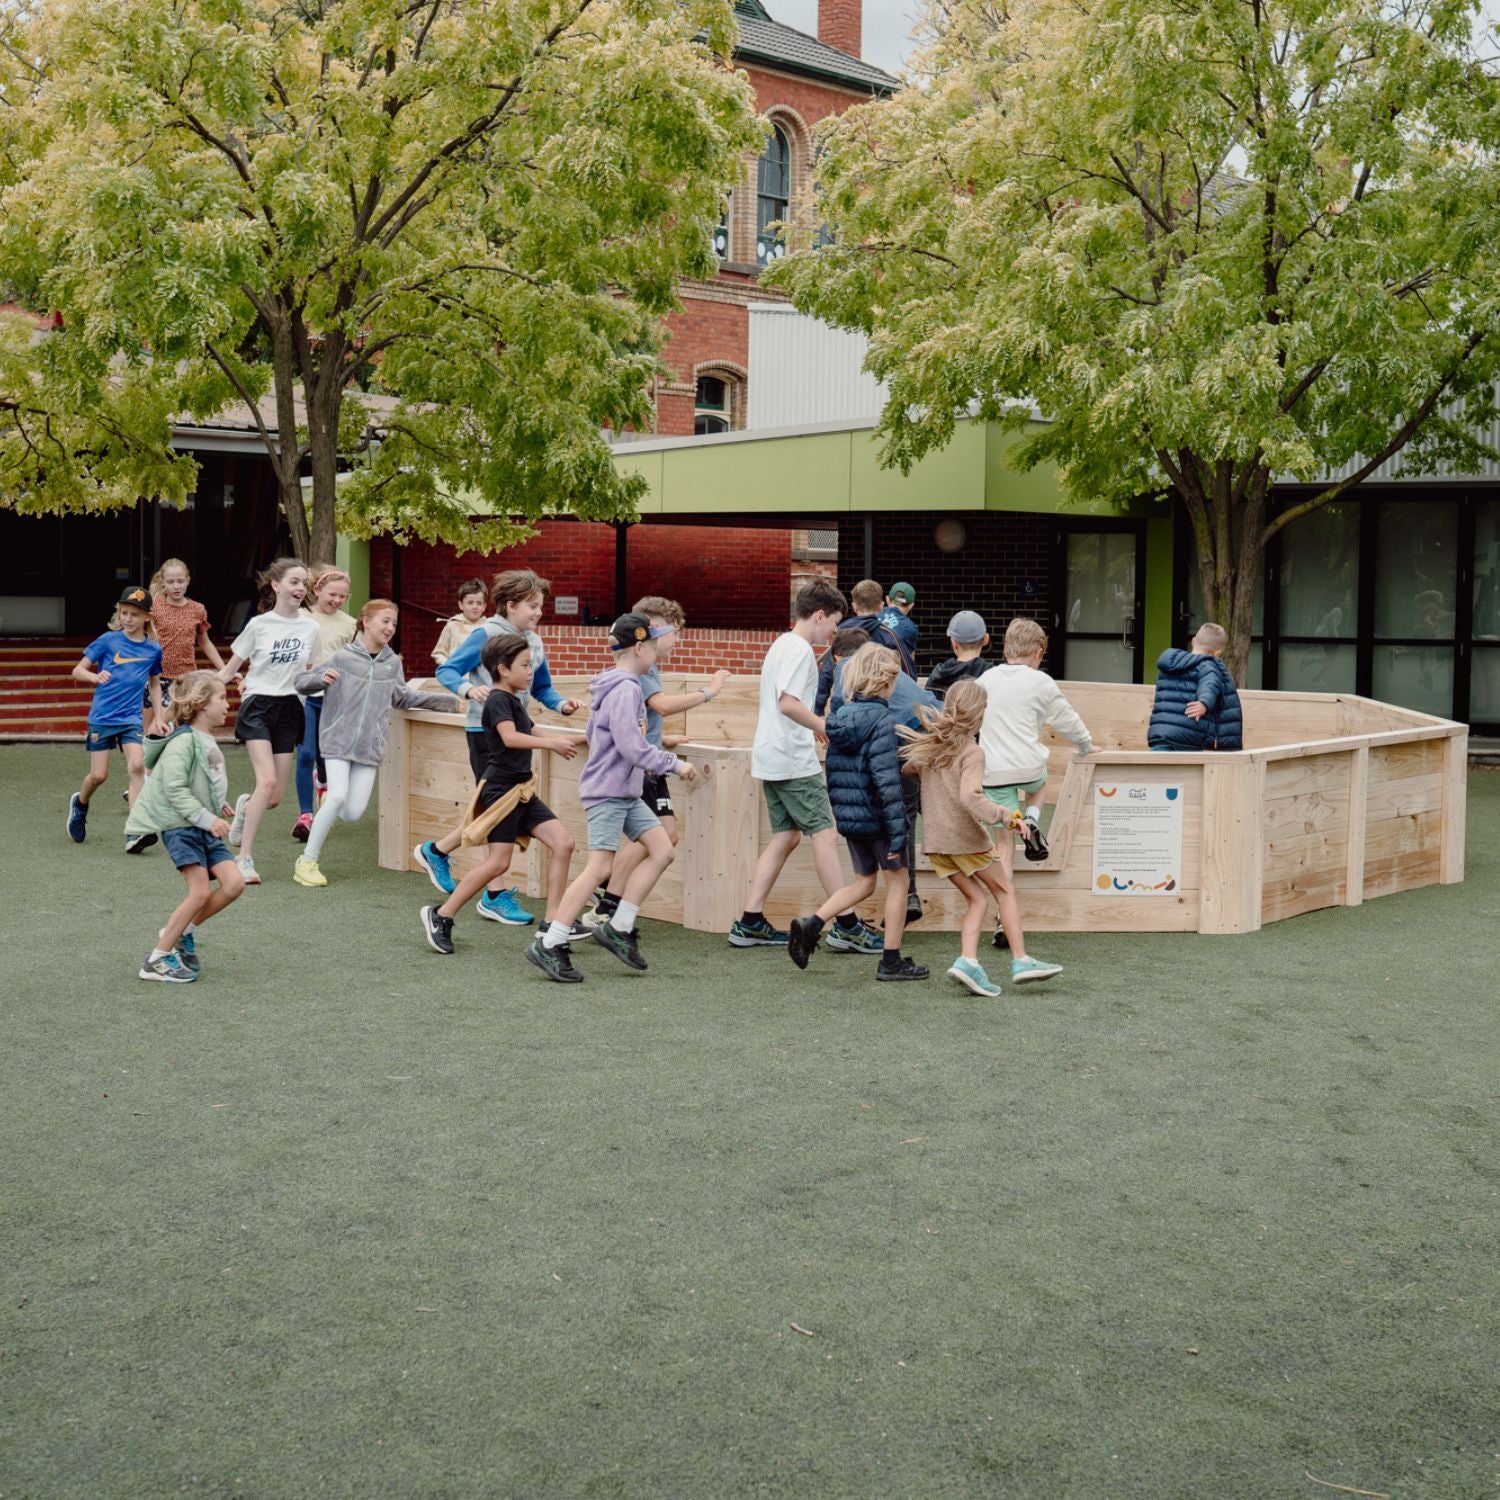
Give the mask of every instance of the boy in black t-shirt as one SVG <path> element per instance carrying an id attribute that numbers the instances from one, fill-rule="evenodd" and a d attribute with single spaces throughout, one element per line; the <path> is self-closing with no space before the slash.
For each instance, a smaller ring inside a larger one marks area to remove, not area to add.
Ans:
<path id="1" fill-rule="evenodd" d="M 976 611 L 964 610 L 955 614 L 949 622 L 948 636 L 954 656 L 937 664 L 930 673 L 924 685 L 941 698 L 954 682 L 971 677 L 976 680 L 997 663 L 985 659 L 982 654 L 990 639 L 985 622 Z"/>
<path id="2" fill-rule="evenodd" d="M 506 799 L 513 804 L 488 831 L 486 857 L 465 875 L 440 907 L 428 906 L 421 910 L 422 925 L 429 945 L 439 954 L 453 953 L 452 923 L 463 906 L 508 870 L 517 841 L 534 839 L 549 849 L 547 911 L 550 919 L 567 887 L 574 840 L 550 808 L 537 794 L 532 769 L 533 750 L 545 750 L 571 759 L 579 752 L 576 736 L 536 733 L 527 708 L 518 695 L 529 687 L 532 671 L 530 648 L 525 635 L 495 635 L 486 642 L 480 659 L 494 681 L 482 708 L 483 765 L 479 798 L 478 819 Z"/>

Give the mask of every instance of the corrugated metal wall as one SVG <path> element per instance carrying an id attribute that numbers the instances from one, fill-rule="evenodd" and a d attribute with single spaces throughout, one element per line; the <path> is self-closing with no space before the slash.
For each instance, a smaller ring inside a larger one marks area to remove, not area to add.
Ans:
<path id="1" fill-rule="evenodd" d="M 839 421 L 876 419 L 884 401 L 885 387 L 861 369 L 868 342 L 861 336 L 838 330 L 780 304 L 750 304 L 749 309 L 747 428 L 761 430 Z"/>

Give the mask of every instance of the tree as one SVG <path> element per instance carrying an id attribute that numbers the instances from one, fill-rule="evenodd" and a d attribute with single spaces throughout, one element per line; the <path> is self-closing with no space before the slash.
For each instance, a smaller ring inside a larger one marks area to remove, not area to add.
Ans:
<path id="1" fill-rule="evenodd" d="M 726 0 L 154 0 L 52 0 L 30 27 L 30 48 L 47 69 L 28 111 L 35 152 L 4 196 L 3 261 L 25 304 L 61 313 L 62 330 L 43 342 L 32 380 L 50 386 L 49 360 L 107 373 L 113 388 L 150 392 L 159 411 L 209 415 L 237 398 L 250 408 L 275 471 L 294 548 L 314 560 L 332 557 L 336 527 L 494 547 L 516 538 L 508 513 L 532 518 L 554 508 L 609 519 L 631 516 L 640 485 L 616 474 L 600 427 L 646 424 L 660 328 L 680 274 L 708 269 L 710 227 L 756 129 L 745 80 L 724 66 L 733 26 Z M 500 517 L 475 524 L 475 497 L 499 503 Z M 365 384 L 390 399 L 376 415 L 359 389 Z M 304 461 L 313 476 L 310 515 L 300 485 Z"/>
<path id="2" fill-rule="evenodd" d="M 956 0 L 933 3 L 920 83 L 894 98 L 848 112 L 826 134 L 818 175 L 820 216 L 839 227 L 836 243 L 790 255 L 771 274 L 804 311 L 871 335 L 869 367 L 891 385 L 881 422 L 885 461 L 903 466 L 947 440 L 965 412 L 1021 429 L 1034 401 L 1047 420 L 1020 447 L 1021 463 L 1056 462 L 1069 495 L 1120 502 L 1168 490 L 1190 518 L 1206 610 L 1230 629 L 1230 666 L 1243 678 L 1265 542 L 1307 512 L 1349 492 L 1394 454 L 1413 473 L 1479 461 L 1500 348 L 1495 245 L 1500 235 L 1495 149 L 1500 110 L 1493 60 L 1480 57 L 1471 0 Z M 1310 499 L 1277 509 L 1271 486 L 1287 478 L 1321 485 Z"/>

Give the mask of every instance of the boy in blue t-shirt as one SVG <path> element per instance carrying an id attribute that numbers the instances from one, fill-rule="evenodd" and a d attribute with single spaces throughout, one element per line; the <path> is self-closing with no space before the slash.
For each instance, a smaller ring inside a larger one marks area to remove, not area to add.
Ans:
<path id="1" fill-rule="evenodd" d="M 168 731 L 161 698 L 160 677 L 163 652 L 152 636 L 152 599 L 147 589 L 131 585 L 121 594 L 117 610 L 118 628 L 111 629 L 91 643 L 70 675 L 95 689 L 88 717 L 86 744 L 90 759 L 89 771 L 70 802 L 66 831 L 76 844 L 86 838 L 87 809 L 93 793 L 107 780 L 111 750 L 118 747 L 125 757 L 129 782 L 127 798 L 132 807 L 144 781 L 141 704 L 148 690 L 152 716 L 150 733 L 164 736 Z M 154 833 L 126 837 L 127 852 L 137 853 L 158 841 Z"/>

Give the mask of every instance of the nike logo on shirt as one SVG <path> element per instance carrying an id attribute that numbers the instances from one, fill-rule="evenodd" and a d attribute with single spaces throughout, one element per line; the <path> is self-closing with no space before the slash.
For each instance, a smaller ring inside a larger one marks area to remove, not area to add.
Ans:
<path id="1" fill-rule="evenodd" d="M 149 658 L 134 658 L 124 657 L 117 651 L 114 655 L 114 665 L 121 665 L 140 662 L 146 662 Z"/>

